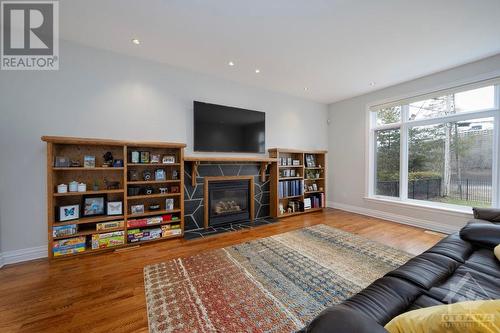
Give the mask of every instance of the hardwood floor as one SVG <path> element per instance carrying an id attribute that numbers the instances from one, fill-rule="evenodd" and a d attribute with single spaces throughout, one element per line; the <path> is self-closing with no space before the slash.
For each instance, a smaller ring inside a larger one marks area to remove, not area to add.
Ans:
<path id="1" fill-rule="evenodd" d="M 243 231 L 221 234 L 208 238 L 188 241 L 183 240 L 155 243 L 123 251 L 52 261 L 44 259 L 0 268 L 0 332 L 147 332 L 148 328 L 143 283 L 143 267 L 149 264 L 156 263 L 169 259 L 227 246 L 322 223 L 401 249 L 415 255 L 424 251 L 441 239 L 442 235 L 425 232 L 421 229 L 337 210 L 329 209 L 324 212 L 319 212 L 283 219 L 278 223 Z"/>

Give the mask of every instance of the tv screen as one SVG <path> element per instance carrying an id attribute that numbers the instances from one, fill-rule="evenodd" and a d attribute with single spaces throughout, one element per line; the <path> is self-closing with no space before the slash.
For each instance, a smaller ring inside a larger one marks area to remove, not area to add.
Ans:
<path id="1" fill-rule="evenodd" d="M 265 113 L 263 112 L 249 110 L 232 107 L 194 101 L 194 151 L 207 152 L 230 152 L 253 153 L 265 153 Z"/>

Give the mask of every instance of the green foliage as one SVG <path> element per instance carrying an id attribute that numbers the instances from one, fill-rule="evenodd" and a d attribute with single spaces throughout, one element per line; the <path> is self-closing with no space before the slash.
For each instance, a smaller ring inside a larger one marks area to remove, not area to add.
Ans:
<path id="1" fill-rule="evenodd" d="M 415 180 L 430 179 L 438 179 L 442 178 L 441 174 L 437 172 L 427 171 L 420 171 L 416 172 L 410 172 L 408 175 L 409 180 L 411 181 Z"/>

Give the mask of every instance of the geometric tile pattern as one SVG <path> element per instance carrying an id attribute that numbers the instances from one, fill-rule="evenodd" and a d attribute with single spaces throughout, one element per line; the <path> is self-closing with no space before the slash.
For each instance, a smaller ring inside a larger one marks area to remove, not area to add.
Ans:
<path id="1" fill-rule="evenodd" d="M 150 333 L 179 332 L 292 332 L 300 329 L 326 307 L 339 303 L 363 289 L 375 280 L 401 265 L 412 257 L 407 253 L 325 225 L 317 225 L 220 249 L 212 250 L 144 267 L 144 281 Z"/>
<path id="2" fill-rule="evenodd" d="M 253 222 L 249 221 L 244 221 L 236 223 L 232 223 L 216 226 L 209 226 L 206 230 L 202 228 L 203 229 L 191 230 L 186 230 L 184 235 L 184 239 L 193 239 L 206 237 L 226 232 L 243 230 L 265 225 L 267 225 L 278 222 L 280 220 L 269 217 L 267 218 L 262 218 L 254 220 Z"/>
<path id="3" fill-rule="evenodd" d="M 269 171 L 266 169 L 266 181 L 261 183 L 260 176 L 260 164 L 254 163 L 240 163 L 230 164 L 222 163 L 222 164 L 206 162 L 202 162 L 198 167 L 195 187 L 191 186 L 191 173 L 192 163 L 185 163 L 184 186 L 184 207 L 185 231 L 192 230 L 198 230 L 203 228 L 204 214 L 204 177 L 209 176 L 254 176 L 254 215 L 256 219 L 262 219 L 270 216 L 269 206 L 270 200 L 270 180 Z"/>

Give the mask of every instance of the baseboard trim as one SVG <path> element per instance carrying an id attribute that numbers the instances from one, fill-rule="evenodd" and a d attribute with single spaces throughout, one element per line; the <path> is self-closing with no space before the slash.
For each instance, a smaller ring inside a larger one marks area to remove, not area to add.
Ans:
<path id="1" fill-rule="evenodd" d="M 3 252 L 0 256 L 0 266 L 22 262 L 31 260 L 43 258 L 47 257 L 47 246 L 40 246 L 36 247 Z"/>
<path id="2" fill-rule="evenodd" d="M 421 219 L 414 218 L 402 215 L 395 214 L 377 210 L 340 203 L 328 202 L 328 207 L 329 207 L 355 213 L 368 216 L 382 219 L 390 221 L 413 226 L 442 233 L 449 234 L 459 231 L 460 228 L 433 221 Z"/>

